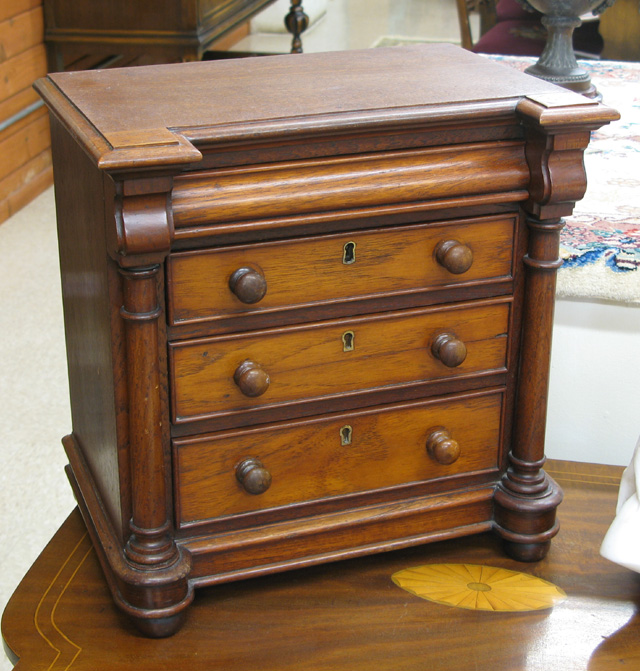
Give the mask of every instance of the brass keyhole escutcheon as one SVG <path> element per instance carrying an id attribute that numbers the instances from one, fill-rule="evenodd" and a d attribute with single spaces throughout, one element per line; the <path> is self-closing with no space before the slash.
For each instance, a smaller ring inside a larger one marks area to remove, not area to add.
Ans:
<path id="1" fill-rule="evenodd" d="M 353 331 L 346 331 L 342 336 L 343 347 L 343 351 L 346 352 L 353 351 L 355 347 L 355 335 Z"/>
<path id="2" fill-rule="evenodd" d="M 343 264 L 348 265 L 355 263 L 356 259 L 356 243 L 352 241 L 345 243 L 343 250 Z"/>
<path id="3" fill-rule="evenodd" d="M 350 445 L 352 441 L 352 437 L 353 431 L 352 427 L 349 425 L 344 425 L 340 430 L 340 437 L 342 446 Z"/>

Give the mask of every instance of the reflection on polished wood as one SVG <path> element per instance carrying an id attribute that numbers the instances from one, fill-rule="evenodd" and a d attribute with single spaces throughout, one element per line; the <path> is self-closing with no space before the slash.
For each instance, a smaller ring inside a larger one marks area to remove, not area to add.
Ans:
<path id="1" fill-rule="evenodd" d="M 15 593 L 4 614 L 1 631 L 15 661 L 20 656 L 20 671 L 61 670 L 86 671 L 109 667 L 110 671 L 175 669 L 278 670 L 425 669 L 425 661 L 440 671 L 476 668 L 515 671 L 553 670 L 574 671 L 638 668 L 640 661 L 639 623 L 640 579 L 636 574 L 600 558 L 599 545 L 613 517 L 621 468 L 564 462 L 549 462 L 547 469 L 565 490 L 565 501 L 559 511 L 561 530 L 545 559 L 536 564 L 522 564 L 505 557 L 494 534 L 484 534 L 200 590 L 184 628 L 171 638 L 159 640 L 144 639 L 114 606 L 79 514 L 74 512 L 51 541 Z M 557 584 L 569 598 L 549 610 L 520 613 L 493 613 L 452 608 L 418 599 L 391 583 L 392 573 L 425 563 L 482 563 L 528 573 Z"/>
<path id="2" fill-rule="evenodd" d="M 608 60 L 635 61 L 640 60 L 640 7 L 637 0 L 617 0 L 615 4 L 604 12 L 600 19 L 600 32 L 604 40 L 604 45 L 602 57 Z"/>

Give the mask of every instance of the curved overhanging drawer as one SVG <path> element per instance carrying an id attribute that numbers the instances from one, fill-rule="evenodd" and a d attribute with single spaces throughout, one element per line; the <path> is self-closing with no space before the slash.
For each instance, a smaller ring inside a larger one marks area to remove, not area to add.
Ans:
<path id="1" fill-rule="evenodd" d="M 522 141 L 508 140 L 332 158 L 297 161 L 214 170 L 175 178 L 171 196 L 173 220 L 177 230 L 211 225 L 211 233 L 215 235 L 215 224 L 259 220 L 349 209 L 494 194 L 519 192 L 527 188 L 530 177 Z M 527 198 L 524 191 L 518 198 Z"/>

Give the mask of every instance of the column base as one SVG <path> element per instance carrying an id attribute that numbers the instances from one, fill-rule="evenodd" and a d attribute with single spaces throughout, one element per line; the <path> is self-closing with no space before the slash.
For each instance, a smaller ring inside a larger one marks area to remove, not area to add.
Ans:
<path id="1" fill-rule="evenodd" d="M 114 601 L 139 631 L 148 637 L 159 638 L 172 636 L 184 623 L 187 611 L 194 598 L 193 587 L 189 580 L 191 568 L 191 555 L 180 547 L 175 547 L 175 557 L 172 562 L 159 565 L 137 565 L 126 557 L 124 549 L 114 530 L 101 502 L 91 475 L 73 435 L 63 438 L 63 443 L 71 464 L 65 469 L 83 518 Z"/>
<path id="2" fill-rule="evenodd" d="M 134 626 L 145 636 L 151 638 L 166 638 L 175 634 L 182 626 L 186 618 L 186 613 L 183 612 L 167 617 L 151 618 L 137 617 L 130 615 L 127 616 Z"/>
<path id="3" fill-rule="evenodd" d="M 556 510 L 563 497 L 562 490 L 553 479 L 541 470 L 545 488 L 534 495 L 525 495 L 514 493 L 509 486 L 509 473 L 505 475 L 502 482 L 498 485 L 494 499 L 494 530 L 504 541 L 504 547 L 507 554 L 518 561 L 533 562 L 543 559 L 549 551 L 551 539 L 558 533 L 559 525 L 556 519 Z"/>

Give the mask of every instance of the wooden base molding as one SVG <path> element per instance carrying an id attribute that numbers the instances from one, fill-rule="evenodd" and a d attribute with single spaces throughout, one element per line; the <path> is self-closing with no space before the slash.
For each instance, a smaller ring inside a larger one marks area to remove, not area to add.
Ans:
<path id="1" fill-rule="evenodd" d="M 501 671 L 530 668 L 601 671 L 640 667 L 640 644 L 638 640 L 640 585 L 637 574 L 602 558 L 597 551 L 614 516 L 622 468 L 592 464 L 550 461 L 545 467 L 566 493 L 558 514 L 562 528 L 543 563 L 525 565 L 503 554 L 496 534 L 481 533 L 284 573 L 197 589 L 192 611 L 178 635 L 161 639 L 146 639 L 111 602 L 104 575 L 79 511 L 74 510 L 33 565 L 6 606 L 1 623 L 5 650 L 17 670 L 34 671 L 62 668 L 72 671 L 94 671 L 105 666 L 121 671 L 131 668 L 133 654 L 140 671 L 163 671 L 169 667 L 208 671 L 224 662 L 225 671 L 246 671 L 259 661 L 263 668 L 295 671 L 303 665 L 318 671 L 368 671 L 373 667 L 382 671 L 423 671 L 427 654 L 432 667 L 442 671 L 477 668 Z M 453 567 L 463 569 L 454 604 L 469 582 L 468 566 L 476 580 L 494 589 L 481 593 L 498 598 L 493 611 L 472 610 L 430 601 L 413 594 L 416 573 Z M 545 581 L 564 591 L 565 598 L 545 604 L 534 589 L 511 591 L 505 576 L 523 572 L 530 583 Z M 399 587 L 399 576 L 410 573 L 408 591 Z M 528 603 L 536 610 L 513 611 L 513 604 Z M 498 584 L 485 576 L 503 578 Z"/>

